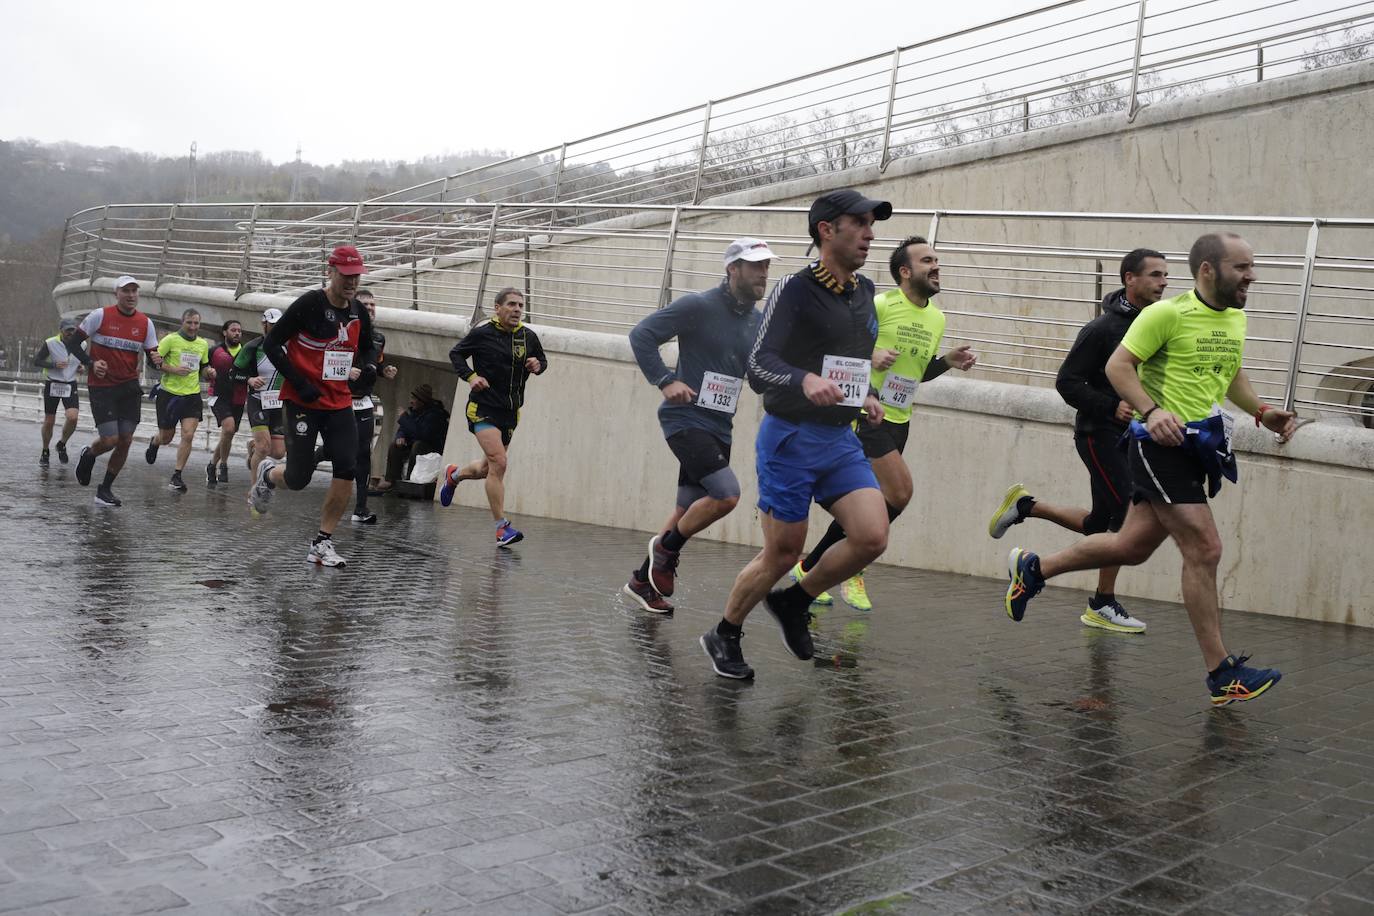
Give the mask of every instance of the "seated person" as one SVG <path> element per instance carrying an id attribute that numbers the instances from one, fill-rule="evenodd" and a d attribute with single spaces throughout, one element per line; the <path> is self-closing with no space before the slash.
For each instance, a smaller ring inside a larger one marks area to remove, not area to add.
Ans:
<path id="1" fill-rule="evenodd" d="M 449 414 L 440 401 L 435 398 L 430 384 L 422 384 L 411 392 L 408 409 L 397 418 L 396 438 L 388 449 L 385 477 L 375 488 L 374 493 L 385 493 L 391 489 L 396 480 L 403 478 L 404 473 L 417 456 L 442 451 L 450 420 Z"/>

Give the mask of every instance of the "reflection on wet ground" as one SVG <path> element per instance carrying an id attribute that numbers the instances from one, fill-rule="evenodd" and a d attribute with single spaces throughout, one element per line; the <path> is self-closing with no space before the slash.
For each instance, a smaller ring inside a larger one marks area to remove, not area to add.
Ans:
<path id="1" fill-rule="evenodd" d="M 760 674 L 755 684 L 716 679 L 697 645 L 749 550 L 701 542 L 685 553 L 676 615 L 666 619 L 631 610 L 617 592 L 644 547 L 640 533 L 525 518 L 526 541 L 511 553 L 494 548 L 483 514 L 388 499 L 377 527 L 342 532 L 347 571 L 318 570 L 303 563 L 319 492 L 283 496 L 269 518 L 251 523 L 243 506 L 243 467 L 230 487 L 170 494 L 159 471 L 131 464 L 117 487 L 125 508 L 99 511 L 63 467 L 33 467 L 37 427 L 0 423 L 6 581 L 0 612 L 0 911 L 122 913 L 178 908 L 217 913 L 1025 913 L 1354 913 L 1374 910 L 1374 715 L 1362 689 L 1374 682 L 1374 632 L 1236 614 L 1231 629 L 1286 675 L 1274 693 L 1241 709 L 1208 710 L 1190 630 L 1180 608 L 1137 601 L 1152 630 L 1142 639 L 1081 629 L 1077 593 L 1049 590 L 1022 627 L 1004 618 L 997 581 L 877 567 L 868 576 L 877 611 L 863 616 L 839 604 L 818 617 L 816 663 L 792 661 L 763 614 L 748 624 L 745 651 Z"/>

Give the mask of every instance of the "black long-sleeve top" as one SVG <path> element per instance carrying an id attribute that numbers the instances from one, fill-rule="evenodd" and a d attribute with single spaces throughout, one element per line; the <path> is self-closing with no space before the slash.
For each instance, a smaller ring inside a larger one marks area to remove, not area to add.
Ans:
<path id="1" fill-rule="evenodd" d="M 1127 427 L 1115 418 L 1116 408 L 1122 399 L 1106 377 L 1105 366 L 1139 312 L 1125 297 L 1123 288 L 1104 296 L 1101 314 L 1083 326 L 1057 374 L 1056 389 L 1067 403 L 1076 409 L 1075 431 L 1086 434 L 1101 431 L 1122 433 Z"/>

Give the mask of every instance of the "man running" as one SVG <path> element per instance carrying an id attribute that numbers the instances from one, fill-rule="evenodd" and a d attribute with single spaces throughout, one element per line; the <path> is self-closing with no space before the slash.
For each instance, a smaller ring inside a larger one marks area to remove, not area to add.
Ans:
<path id="1" fill-rule="evenodd" d="M 847 189 L 824 194 L 810 205 L 807 230 L 819 250 L 819 260 L 779 282 L 769 298 L 747 368 L 751 386 L 762 393 L 766 415 L 756 438 L 756 457 L 763 550 L 741 571 L 732 588 L 723 619 L 699 639 L 718 676 L 743 679 L 754 676 L 741 651 L 742 623 L 755 604 L 762 600 L 781 628 L 788 651 L 804 661 L 813 657 L 809 606 L 817 594 L 856 573 L 879 556 L 887 546 L 888 520 L 878 483 L 852 427 L 859 417 L 876 426 L 882 419 L 882 406 L 870 384 L 871 358 L 877 334 L 873 282 L 855 273 L 866 262 L 875 221 L 890 218 L 892 206 Z M 797 562 L 804 547 L 810 503 L 813 499 L 839 521 L 848 536 L 829 549 L 803 581 L 770 593 L 769 589 Z"/>
<path id="2" fill-rule="evenodd" d="M 242 327 L 239 321 L 231 319 L 221 325 L 222 340 L 210 352 L 211 365 L 214 371 L 214 380 L 209 403 L 220 432 L 220 437 L 206 470 L 208 488 L 228 481 L 228 460 L 233 440 L 242 422 L 247 400 L 247 385 L 234 379 L 234 360 L 242 348 Z"/>
<path id="3" fill-rule="evenodd" d="M 88 368 L 87 382 L 91 413 L 99 437 L 80 453 L 74 474 L 81 485 L 89 485 L 96 458 L 110 452 L 103 481 L 96 487 L 95 504 L 115 508 L 123 504 L 113 493 L 112 484 L 125 463 L 134 433 L 140 421 L 143 395 L 139 382 L 139 351 L 156 370 L 162 367 L 155 328 L 150 318 L 138 310 L 139 285 L 132 276 L 122 275 L 115 282 L 116 304 L 93 311 L 82 321 L 68 347 L 69 352 Z M 90 343 L 88 352 L 79 344 L 88 338 Z"/>
<path id="4" fill-rule="evenodd" d="M 497 544 L 506 548 L 523 539 L 523 533 L 513 527 L 504 512 L 504 482 L 509 448 L 524 400 L 526 383 L 530 375 L 541 375 L 549 365 L 536 333 L 521 322 L 525 299 L 520 291 L 508 286 L 497 295 L 493 317 L 476 325 L 450 350 L 450 359 L 458 375 L 471 386 L 466 411 L 467 424 L 482 450 L 484 456 L 462 467 L 448 465 L 440 495 L 441 505 L 449 506 L 458 482 L 470 479 L 484 479 L 487 499 L 495 523 Z"/>
<path id="5" fill-rule="evenodd" d="M 729 244 L 724 252 L 725 280 L 713 290 L 686 295 L 640 321 L 628 335 L 640 372 L 664 394 L 658 410 L 659 425 L 679 466 L 676 505 L 660 533 L 650 540 L 646 558 L 622 590 L 647 611 L 670 614 L 674 608 L 665 598 L 672 595 L 679 556 L 688 539 L 731 512 L 739 502 L 740 484 L 729 465 L 733 424 L 759 319 L 755 304 L 765 296 L 772 253 L 765 241 L 743 237 Z M 676 337 L 679 361 L 675 370 L 665 365 L 658 348 Z"/>
<path id="6" fill-rule="evenodd" d="M 278 459 L 285 458 L 285 445 L 282 424 L 280 390 L 282 378 L 263 349 L 263 342 L 283 313 L 278 308 L 267 308 L 262 315 L 262 336 L 243 346 L 235 357 L 234 366 L 235 379 L 244 385 L 248 393 L 245 410 L 252 435 L 248 450 L 249 456 L 250 480 L 256 480 L 258 466 L 263 456 Z"/>
<path id="7" fill-rule="evenodd" d="M 194 442 L 194 436 L 203 417 L 201 377 L 213 380 L 215 371 L 210 367 L 208 341 L 198 336 L 201 319 L 200 313 L 194 309 L 186 309 L 182 315 L 180 329 L 163 337 L 157 349 L 162 358 L 162 380 L 156 396 L 156 413 L 158 432 L 150 441 L 145 454 L 146 463 L 155 464 L 160 445 L 169 444 L 179 427 L 181 436 L 176 455 L 175 467 L 168 485 L 170 489 L 182 493 L 188 491 L 182 475 Z"/>
<path id="8" fill-rule="evenodd" d="M 1077 409 L 1074 436 L 1076 449 L 1090 476 L 1092 504 L 1091 511 L 1047 503 L 1032 496 L 1022 484 L 1012 485 L 989 523 L 989 535 L 1000 539 L 1010 526 L 1029 518 L 1044 518 L 1074 532 L 1090 535 L 1120 529 L 1127 512 L 1131 488 L 1130 469 L 1126 454 L 1116 446 L 1132 417 L 1131 406 L 1120 398 L 1105 374 L 1106 364 L 1137 315 L 1146 307 L 1159 301 L 1167 285 L 1167 263 L 1161 252 L 1140 247 L 1125 255 L 1119 269 L 1124 288 L 1108 294 L 1102 301 L 1100 314 L 1081 329 L 1057 375 L 1056 388 L 1067 403 Z M 1105 566 L 1099 570 L 1097 589 L 1080 618 L 1085 625 L 1120 633 L 1144 633 L 1146 624 L 1130 615 L 1115 597 L 1118 566 Z"/>
<path id="9" fill-rule="evenodd" d="M 74 319 L 61 319 L 59 326 L 59 333 L 46 339 L 35 356 L 34 365 L 41 368 L 44 380 L 43 393 L 44 415 L 41 430 L 42 446 L 39 461 L 40 466 L 48 467 L 50 460 L 50 445 L 59 405 L 64 408 L 64 424 L 55 448 L 61 464 L 66 465 L 70 461 L 66 445 L 75 430 L 79 415 L 79 395 L 76 388 L 76 377 L 81 364 L 68 350 L 73 345 L 78 324 Z"/>
<path id="10" fill-rule="evenodd" d="M 361 274 L 366 270 L 357 247 L 346 245 L 335 248 L 328 259 L 328 277 L 326 287 L 305 293 L 292 303 L 264 339 L 263 348 L 272 363 L 285 379 L 281 390 L 283 424 L 286 434 L 286 457 L 284 461 L 265 456 L 260 460 L 249 502 L 255 514 L 267 512 L 274 490 L 283 485 L 294 491 L 308 486 L 317 465 L 315 449 L 319 438 L 334 457 L 330 485 L 322 505 L 320 527 L 309 548 L 306 561 L 326 567 L 344 567 L 347 562 L 335 551 L 332 535 L 345 510 L 353 483 L 357 433 L 349 383 L 370 370 L 373 346 L 371 320 L 366 309 L 354 300 Z"/>
<path id="11" fill-rule="evenodd" d="M 1010 581 L 1004 601 L 1007 614 L 1018 622 L 1047 579 L 1074 570 L 1140 564 L 1169 536 L 1178 545 L 1182 559 L 1182 596 L 1208 672 L 1206 681 L 1214 707 L 1257 698 L 1281 679 L 1279 670 L 1247 667 L 1248 656 L 1231 655 L 1222 639 L 1216 577 L 1222 547 L 1208 499 L 1219 491 L 1223 474 L 1235 480 L 1234 458 L 1230 449 L 1230 420 L 1218 407 L 1224 396 L 1286 442 L 1296 428 L 1295 414 L 1260 402 L 1241 366 L 1246 329 L 1244 309 L 1255 273 L 1251 246 L 1238 235 L 1228 232 L 1202 235 L 1189 252 L 1189 266 L 1197 288 L 1149 307 L 1135 320 L 1106 366 L 1107 379 L 1141 419 L 1132 425 L 1129 454 L 1134 500 L 1119 532 L 1090 535 L 1065 550 L 1042 558 L 1030 551 L 1014 547 L 1009 558 Z"/>

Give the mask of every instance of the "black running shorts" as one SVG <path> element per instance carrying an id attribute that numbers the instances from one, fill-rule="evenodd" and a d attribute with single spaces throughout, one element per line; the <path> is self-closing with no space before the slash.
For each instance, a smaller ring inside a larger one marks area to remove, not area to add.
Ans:
<path id="1" fill-rule="evenodd" d="M 44 382 L 43 390 L 44 414 L 51 416 L 56 414 L 59 406 L 69 409 L 79 409 L 79 398 L 77 384 L 74 380 L 67 382 L 59 382 L 49 379 Z M 52 388 L 55 384 L 59 391 L 64 390 L 63 385 L 68 393 L 64 395 L 53 395 Z"/>
<path id="2" fill-rule="evenodd" d="M 708 476 L 730 466 L 730 446 L 704 430 L 696 429 L 684 429 L 667 437 L 667 443 L 680 465 L 678 486 L 701 486 L 701 481 Z"/>
<path id="3" fill-rule="evenodd" d="M 110 386 L 87 386 L 92 418 L 101 436 L 112 436 L 118 433 L 131 433 L 140 424 L 143 393 L 136 378 Z"/>
<path id="4" fill-rule="evenodd" d="M 336 410 L 321 410 L 302 407 L 288 401 L 282 407 L 282 419 L 285 432 L 287 487 L 293 490 L 303 489 L 309 482 L 317 465 L 315 455 L 317 439 L 321 440 L 327 454 L 331 456 L 332 478 L 353 481 L 357 450 L 357 424 L 351 406 Z"/>
<path id="5" fill-rule="evenodd" d="M 246 404 L 235 404 L 232 397 L 220 397 L 215 398 L 211 408 L 217 426 L 222 426 L 225 419 L 232 416 L 235 421 L 235 428 L 242 426 L 242 421 L 245 411 Z"/>
<path id="6" fill-rule="evenodd" d="M 856 425 L 856 432 L 865 455 L 870 460 L 880 458 L 894 451 L 903 454 L 907 443 L 911 423 L 894 423 L 885 419 L 876 428 L 861 418 Z"/>
<path id="7" fill-rule="evenodd" d="M 1205 474 L 1200 461 L 1180 447 L 1166 447 L 1153 442 L 1132 439 L 1129 444 L 1129 462 L 1133 485 L 1133 502 L 1146 500 L 1166 504 L 1202 504 L 1207 502 L 1205 486 Z"/>
<path id="8" fill-rule="evenodd" d="M 1132 494 L 1130 462 L 1126 453 L 1117 446 L 1120 436 L 1115 430 L 1103 430 L 1090 433 L 1075 432 L 1074 440 L 1078 455 L 1089 472 L 1093 507 L 1084 524 L 1085 534 L 1092 534 L 1119 530 L 1124 520 Z"/>
<path id="9" fill-rule="evenodd" d="M 282 408 L 263 409 L 259 398 L 254 394 L 250 394 L 245 407 L 250 429 L 266 429 L 270 436 L 279 437 L 283 435 L 282 414 Z"/>
<path id="10" fill-rule="evenodd" d="M 187 419 L 203 420 L 203 403 L 201 394 L 174 395 L 159 387 L 156 398 L 156 413 L 157 425 L 160 430 L 175 429 L 182 420 Z"/>

